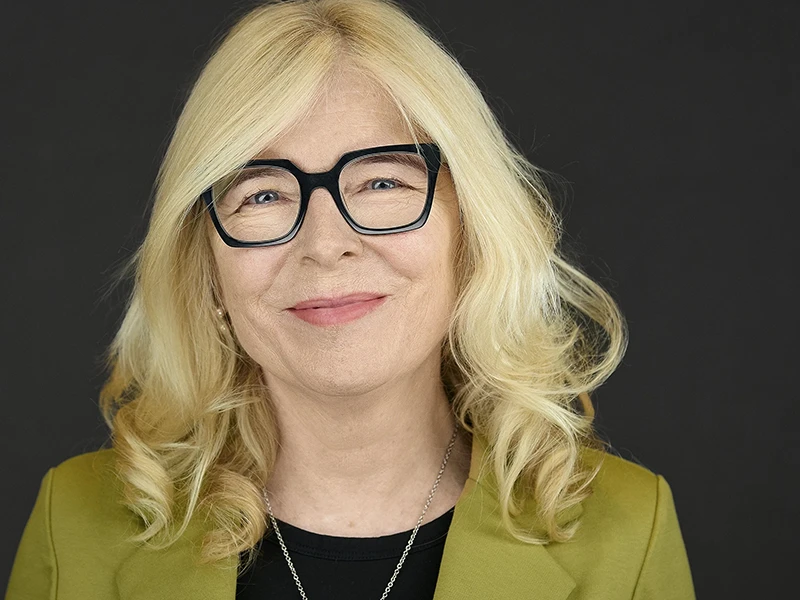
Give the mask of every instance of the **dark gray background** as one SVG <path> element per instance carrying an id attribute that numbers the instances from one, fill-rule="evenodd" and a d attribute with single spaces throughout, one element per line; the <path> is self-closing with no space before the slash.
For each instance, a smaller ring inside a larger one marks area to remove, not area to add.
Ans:
<path id="1" fill-rule="evenodd" d="M 446 0 L 410 3 L 416 15 L 447 43 L 480 85 L 515 141 L 534 162 L 566 179 L 558 200 L 566 217 L 568 240 L 584 268 L 614 295 L 629 321 L 631 340 L 625 363 L 596 395 L 601 430 L 621 454 L 664 475 L 672 487 L 699 598 L 769 597 L 790 588 L 798 555 L 793 542 L 798 529 L 798 412 L 793 381 L 797 324 L 793 291 L 797 203 L 798 4 L 794 2 L 639 2 L 499 1 L 470 3 Z M 188 90 L 214 40 L 251 4 L 242 2 L 46 2 L 6 5 L 0 32 L 2 67 L 2 282 L 2 453 L 6 457 L 1 490 L 5 520 L 0 541 L 0 581 L 6 581 L 17 544 L 45 470 L 68 457 L 98 448 L 107 436 L 96 405 L 103 374 L 101 356 L 119 320 L 124 293 L 101 296 L 113 273 L 141 240 L 155 173 Z"/>

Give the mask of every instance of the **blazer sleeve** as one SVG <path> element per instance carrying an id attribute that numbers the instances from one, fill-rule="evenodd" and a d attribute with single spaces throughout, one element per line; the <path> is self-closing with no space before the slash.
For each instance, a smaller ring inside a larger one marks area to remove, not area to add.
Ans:
<path id="1" fill-rule="evenodd" d="M 663 476 L 657 475 L 657 494 L 655 514 L 649 542 L 634 593 L 633 600 L 696 600 L 690 567 L 678 520 L 671 489 Z"/>
<path id="2" fill-rule="evenodd" d="M 42 480 L 34 506 L 25 527 L 18 547 L 5 597 L 6 600 L 52 600 L 56 598 L 57 573 L 57 565 L 51 533 L 50 523 L 53 470 L 51 467 Z"/>

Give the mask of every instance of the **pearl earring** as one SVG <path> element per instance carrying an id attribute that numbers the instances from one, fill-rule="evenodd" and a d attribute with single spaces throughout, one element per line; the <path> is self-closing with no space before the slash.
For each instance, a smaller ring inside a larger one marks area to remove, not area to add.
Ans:
<path id="1" fill-rule="evenodd" d="M 224 333 L 228 333 L 229 329 L 226 320 L 226 312 L 222 308 L 216 307 L 216 315 L 220 321 L 219 326 L 220 331 Z"/>

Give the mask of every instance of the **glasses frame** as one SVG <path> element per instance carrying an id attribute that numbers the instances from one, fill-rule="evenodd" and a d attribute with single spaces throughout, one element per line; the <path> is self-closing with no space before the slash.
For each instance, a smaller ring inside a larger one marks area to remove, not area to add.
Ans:
<path id="1" fill-rule="evenodd" d="M 241 241 L 229 235 L 225 230 L 215 210 L 211 185 L 201 195 L 215 227 L 222 240 L 229 246 L 236 248 L 249 248 L 279 245 L 291 241 L 296 235 L 304 221 L 312 192 L 321 187 L 326 189 L 331 195 L 341 215 L 354 231 L 366 235 L 383 235 L 411 231 L 422 227 L 430 215 L 438 173 L 442 164 L 440 148 L 434 143 L 420 143 L 379 146 L 351 151 L 341 156 L 334 167 L 328 171 L 313 173 L 304 172 L 287 159 L 251 159 L 240 168 L 254 166 L 277 166 L 285 169 L 294 175 L 300 186 L 301 197 L 298 216 L 290 231 L 285 235 L 274 240 L 255 242 Z M 404 226 L 392 228 L 366 228 L 358 225 L 348 212 L 342 199 L 339 187 L 339 177 L 346 165 L 355 160 L 371 154 L 383 154 L 393 152 L 411 152 L 420 154 L 425 160 L 428 173 L 428 184 L 427 195 L 422 213 L 416 221 Z"/>

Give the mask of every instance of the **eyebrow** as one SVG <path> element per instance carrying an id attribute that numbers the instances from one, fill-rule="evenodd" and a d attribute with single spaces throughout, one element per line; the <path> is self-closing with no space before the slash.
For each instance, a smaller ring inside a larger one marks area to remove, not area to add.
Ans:
<path id="1" fill-rule="evenodd" d="M 369 164 L 387 162 L 413 167 L 417 167 L 421 166 L 419 161 L 423 160 L 423 166 L 425 166 L 424 160 L 422 156 L 416 153 L 404 152 L 391 153 L 371 155 L 356 159 L 354 161 L 363 164 Z"/>
<path id="2" fill-rule="evenodd" d="M 278 171 L 287 173 L 291 175 L 289 171 L 281 167 L 273 165 L 257 165 L 253 166 L 248 166 L 240 168 L 239 170 L 229 175 L 230 179 L 225 185 L 226 190 L 234 186 L 243 184 L 251 179 L 258 177 L 269 171 L 277 172 Z"/>

